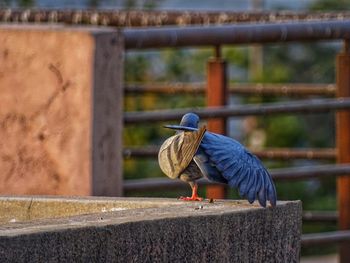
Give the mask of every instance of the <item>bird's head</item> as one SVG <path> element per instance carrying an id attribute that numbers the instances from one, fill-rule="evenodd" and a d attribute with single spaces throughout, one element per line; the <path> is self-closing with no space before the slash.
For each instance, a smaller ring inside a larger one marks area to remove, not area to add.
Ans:
<path id="1" fill-rule="evenodd" d="M 181 120 L 180 125 L 181 126 L 196 128 L 198 128 L 199 122 L 199 116 L 197 114 L 193 113 L 188 113 L 184 115 Z"/>
<path id="2" fill-rule="evenodd" d="M 197 114 L 193 113 L 188 113 L 184 115 L 181 120 L 180 125 L 165 125 L 164 127 L 177 130 L 190 131 L 197 131 L 198 129 L 199 121 L 199 117 Z"/>

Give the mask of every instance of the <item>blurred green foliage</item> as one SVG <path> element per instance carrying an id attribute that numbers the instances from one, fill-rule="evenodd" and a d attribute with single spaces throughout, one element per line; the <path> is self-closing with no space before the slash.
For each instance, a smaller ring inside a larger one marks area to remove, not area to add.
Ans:
<path id="1" fill-rule="evenodd" d="M 13 6 L 21 7 L 25 8 L 34 7 L 36 6 L 36 1 L 34 0 L 0 0 L 0 7 L 4 7 Z"/>
<path id="2" fill-rule="evenodd" d="M 302 145 L 305 139 L 303 127 L 303 123 L 300 122 L 300 118 L 297 116 L 282 116 L 277 119 L 272 117 L 268 117 L 264 118 L 265 130 L 267 131 L 266 144 L 264 144 L 268 147 L 297 147 Z"/>
<path id="3" fill-rule="evenodd" d="M 343 11 L 350 10 L 350 1 L 348 0 L 318 0 L 311 4 L 310 9 L 310 10 L 315 11 Z"/>

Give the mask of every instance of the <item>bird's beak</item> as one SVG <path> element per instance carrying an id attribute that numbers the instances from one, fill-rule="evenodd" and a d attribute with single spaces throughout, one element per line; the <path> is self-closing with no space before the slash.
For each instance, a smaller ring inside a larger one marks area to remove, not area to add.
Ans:
<path id="1" fill-rule="evenodd" d="M 183 126 L 177 125 L 164 125 L 163 127 L 176 130 L 191 131 L 198 131 L 198 129 L 196 128 Z"/>

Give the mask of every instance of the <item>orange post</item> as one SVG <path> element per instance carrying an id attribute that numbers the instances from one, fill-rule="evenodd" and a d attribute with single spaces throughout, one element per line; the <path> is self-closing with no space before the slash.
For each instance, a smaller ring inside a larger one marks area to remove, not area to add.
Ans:
<path id="1" fill-rule="evenodd" d="M 218 106 L 222 106 L 227 104 L 227 100 L 228 92 L 227 85 L 226 62 L 221 59 L 220 52 L 220 47 L 216 47 L 216 56 L 208 61 L 207 68 L 207 81 L 206 98 L 208 107 Z M 222 134 L 226 134 L 226 120 L 221 118 L 219 119 L 212 119 L 208 121 L 208 130 L 213 132 Z M 226 187 L 222 186 L 207 186 L 206 190 L 206 194 L 207 198 L 221 199 L 225 198 L 226 194 Z"/>
<path id="2" fill-rule="evenodd" d="M 336 116 L 336 128 L 337 160 L 338 163 L 350 163 L 350 111 L 339 111 Z M 348 176 L 339 176 L 337 179 L 337 193 L 339 217 L 339 228 L 342 230 L 346 230 L 350 229 L 350 175 Z M 348 41 L 345 41 L 344 50 L 338 55 L 336 64 L 337 68 L 337 97 L 350 97 L 350 53 Z M 350 242 L 345 243 L 341 243 L 339 249 L 340 261 L 341 263 L 350 262 Z"/>

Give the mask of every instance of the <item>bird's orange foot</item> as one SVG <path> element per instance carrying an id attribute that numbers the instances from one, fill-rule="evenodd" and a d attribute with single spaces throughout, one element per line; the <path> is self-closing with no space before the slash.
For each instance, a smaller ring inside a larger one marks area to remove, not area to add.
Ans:
<path id="1" fill-rule="evenodd" d="M 187 201 L 201 201 L 204 199 L 202 198 L 197 196 L 187 197 L 181 197 L 183 196 L 179 197 L 180 200 Z"/>

